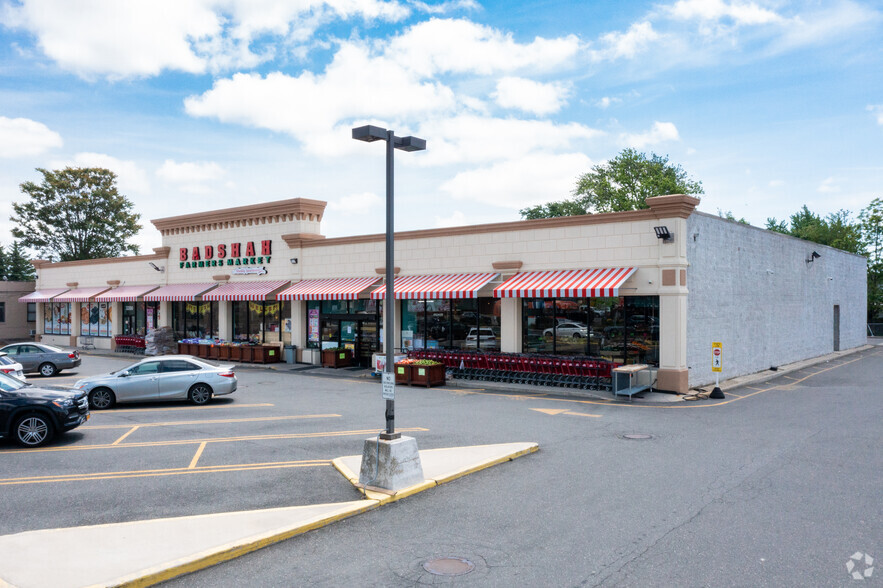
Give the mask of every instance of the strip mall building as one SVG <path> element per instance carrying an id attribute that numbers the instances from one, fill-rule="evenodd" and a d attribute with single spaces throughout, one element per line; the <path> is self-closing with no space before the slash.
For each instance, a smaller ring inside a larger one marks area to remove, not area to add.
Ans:
<path id="1" fill-rule="evenodd" d="M 657 388 L 680 392 L 712 382 L 711 343 L 722 342 L 725 379 L 865 344 L 866 260 L 862 257 L 695 211 L 699 199 L 679 194 L 649 198 L 647 210 L 402 232 L 396 234 L 395 341 L 396 348 L 448 348 L 601 357 L 623 363 L 646 363 L 656 368 Z M 81 346 L 86 338 L 98 348 L 113 349 L 115 335 L 142 335 L 154 327 L 171 326 L 179 337 L 297 346 L 298 358 L 307 362 L 315 349 L 348 346 L 365 365 L 382 346 L 384 234 L 323 238 L 320 229 L 326 202 L 298 198 L 154 220 L 164 245 L 149 255 L 57 263 L 34 260 L 38 275 L 36 291 L 20 300 L 36 303 L 38 339 L 63 346 Z"/>

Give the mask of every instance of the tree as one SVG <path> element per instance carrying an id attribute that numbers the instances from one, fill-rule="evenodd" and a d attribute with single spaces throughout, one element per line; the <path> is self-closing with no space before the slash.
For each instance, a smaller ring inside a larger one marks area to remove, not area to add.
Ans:
<path id="1" fill-rule="evenodd" d="M 868 321 L 883 317 L 883 200 L 876 198 L 858 215 L 862 234 L 862 241 L 868 260 Z"/>
<path id="2" fill-rule="evenodd" d="M 19 226 L 12 229 L 13 235 L 21 240 L 21 244 L 39 252 L 41 256 L 54 261 L 67 261 L 118 256 L 125 252 L 138 253 L 138 246 L 128 242 L 141 228 L 138 222 L 140 215 L 132 213 L 133 205 L 125 196 L 119 194 L 115 185 L 116 176 L 112 171 L 101 168 L 67 168 L 60 170 L 37 169 L 43 176 L 42 183 L 25 182 L 20 185 L 21 192 L 31 197 L 29 202 L 13 203 L 14 216 L 10 220 Z"/>
<path id="3" fill-rule="evenodd" d="M 734 221 L 739 223 L 749 225 L 747 224 L 751 224 L 743 217 L 737 220 L 731 210 L 724 211 L 718 208 L 718 216 L 727 220 Z"/>
<path id="4" fill-rule="evenodd" d="M 704 194 L 701 182 L 691 179 L 680 165 L 669 164 L 668 158 L 651 153 L 650 157 L 633 149 L 627 148 L 606 163 L 593 166 L 592 171 L 579 176 L 571 199 L 525 208 L 520 211 L 522 218 L 530 219 L 632 210 L 647 208 L 646 199 L 650 197 L 671 194 Z"/>
<path id="5" fill-rule="evenodd" d="M 0 244 L 0 279 L 11 281 L 34 281 L 36 277 L 34 268 L 25 255 L 22 246 L 18 241 L 14 241 L 11 249 L 7 254 Z"/>

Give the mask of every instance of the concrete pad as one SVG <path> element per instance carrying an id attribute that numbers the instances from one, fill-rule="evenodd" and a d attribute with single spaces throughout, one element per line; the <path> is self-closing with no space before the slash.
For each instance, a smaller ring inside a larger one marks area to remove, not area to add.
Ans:
<path id="1" fill-rule="evenodd" d="M 419 451 L 425 479 L 422 483 L 394 492 L 379 488 L 365 487 L 358 482 L 362 455 L 345 456 L 332 461 L 333 466 L 355 486 L 369 498 L 379 501 L 383 504 L 394 501 L 463 476 L 521 456 L 538 450 L 538 443 L 522 442 L 449 448 Z"/>
<path id="2" fill-rule="evenodd" d="M 405 436 L 390 440 L 381 439 L 380 436 L 366 439 L 363 448 L 359 480 L 364 485 L 371 485 L 391 491 L 395 491 L 407 488 L 423 482 L 424 478 L 417 442 L 413 437 Z"/>
<path id="3" fill-rule="evenodd" d="M 265 546 L 377 507 L 379 503 L 371 499 L 351 502 L 247 511 L 70 528 L 32 531 L 0 537 L 0 587 L 5 582 L 19 588 L 54 587 L 117 586 L 135 582 L 139 585 L 149 585 L 235 558 Z"/>

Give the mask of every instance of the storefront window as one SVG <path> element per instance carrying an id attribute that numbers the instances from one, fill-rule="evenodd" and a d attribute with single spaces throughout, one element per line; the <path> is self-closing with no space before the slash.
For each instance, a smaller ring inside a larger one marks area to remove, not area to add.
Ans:
<path id="1" fill-rule="evenodd" d="M 112 303 L 104 302 L 85 302 L 80 304 L 80 334 L 84 336 L 110 337 L 113 333 L 112 322 L 113 321 L 112 310 Z"/>
<path id="2" fill-rule="evenodd" d="M 614 298 L 523 299 L 523 352 L 565 355 L 589 355 L 620 363 L 646 363 L 658 366 L 659 356 L 659 296 L 634 296 Z"/>
<path id="3" fill-rule="evenodd" d="M 147 302 L 139 301 L 141 302 L 122 302 L 122 333 L 125 335 L 136 335 L 142 337 L 159 326 L 159 311 L 160 303 L 155 301 Z"/>
<path id="4" fill-rule="evenodd" d="M 264 322 L 265 326 L 264 343 L 277 343 L 282 341 L 281 306 L 282 302 L 264 302 Z"/>
<path id="5" fill-rule="evenodd" d="M 319 347 L 320 337 L 320 301 L 307 301 L 307 346 L 311 348 L 315 348 Z"/>
<path id="6" fill-rule="evenodd" d="M 44 326 L 43 333 L 48 334 L 70 335 L 71 311 L 71 303 L 51 303 L 44 303 Z"/>
<path id="7" fill-rule="evenodd" d="M 178 338 L 217 338 L 219 331 L 219 302 L 171 302 L 172 326 Z"/>
<path id="8" fill-rule="evenodd" d="M 349 311 L 348 307 L 349 301 L 345 300 L 333 300 L 329 301 L 322 301 L 321 306 L 321 314 L 348 314 Z"/>
<path id="9" fill-rule="evenodd" d="M 500 350 L 500 338 L 499 299 L 491 298 L 470 299 L 406 300 L 402 302 L 402 321 L 401 342 L 403 348 L 415 349 L 430 348 Z"/>

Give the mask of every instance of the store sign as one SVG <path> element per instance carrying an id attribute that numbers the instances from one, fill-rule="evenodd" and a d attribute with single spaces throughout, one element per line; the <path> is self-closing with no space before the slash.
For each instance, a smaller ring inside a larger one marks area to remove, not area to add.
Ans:
<path id="1" fill-rule="evenodd" d="M 268 273 L 266 268 L 263 266 L 244 266 L 240 267 L 237 267 L 232 270 L 232 275 L 264 275 Z"/>
<path id="2" fill-rule="evenodd" d="M 179 268 L 184 269 L 229 266 L 253 266 L 271 262 L 272 252 L 272 240 L 261 240 L 259 254 L 254 242 L 237 242 L 225 244 L 185 247 L 179 248 Z M 259 273 L 257 272 L 243 272 L 247 273 Z"/>

